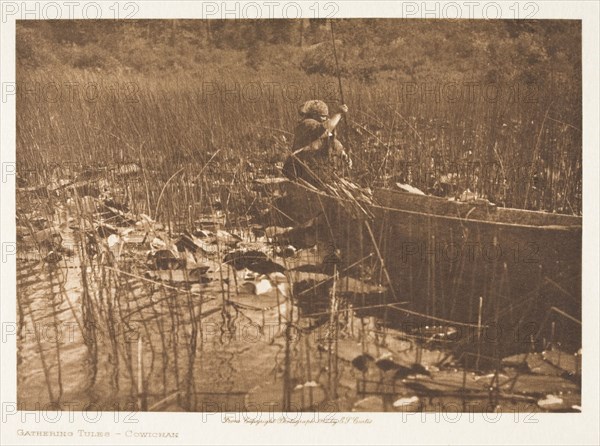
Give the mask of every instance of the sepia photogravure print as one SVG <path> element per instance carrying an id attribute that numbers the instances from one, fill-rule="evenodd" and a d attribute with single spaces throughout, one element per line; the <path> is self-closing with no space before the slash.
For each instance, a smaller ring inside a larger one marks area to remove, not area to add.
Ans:
<path id="1" fill-rule="evenodd" d="M 511 13 L 478 21 L 464 16 L 444 18 L 337 18 L 335 3 L 303 3 L 294 18 L 268 18 L 246 2 L 237 3 L 237 19 L 229 19 L 214 2 L 202 2 L 202 18 L 136 18 L 137 2 L 119 2 L 86 20 L 53 16 L 49 8 L 38 21 L 15 16 L 15 85 L 2 90 L 16 101 L 16 166 L 6 168 L 15 181 L 16 244 L 3 244 L 2 255 L 16 258 L 16 402 L 2 411 L 77 411 L 114 412 L 122 417 L 158 412 L 221 414 L 221 423 L 269 423 L 288 413 L 330 424 L 371 424 L 373 413 L 420 414 L 535 414 L 582 412 L 583 376 L 582 234 L 584 211 L 582 20 L 536 18 L 531 4 L 516 3 Z M 109 441 L 177 439 L 177 429 L 166 424 L 123 429 Z M 88 426 L 64 435 L 84 439 L 104 436 Z M 17 436 L 45 436 L 43 429 L 24 425 Z"/>

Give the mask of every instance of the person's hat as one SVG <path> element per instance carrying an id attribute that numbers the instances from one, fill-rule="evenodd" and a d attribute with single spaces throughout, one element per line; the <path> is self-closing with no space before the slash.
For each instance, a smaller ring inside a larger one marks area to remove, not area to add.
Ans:
<path id="1" fill-rule="evenodd" d="M 306 102 L 300 107 L 299 111 L 300 115 L 305 116 L 328 116 L 329 112 L 328 107 L 326 103 L 320 100 L 311 100 Z"/>

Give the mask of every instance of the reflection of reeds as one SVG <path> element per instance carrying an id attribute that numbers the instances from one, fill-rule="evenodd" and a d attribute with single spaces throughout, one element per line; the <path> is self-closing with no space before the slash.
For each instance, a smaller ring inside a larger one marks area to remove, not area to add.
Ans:
<path id="1" fill-rule="evenodd" d="M 80 249 L 79 253 L 80 257 L 81 285 L 81 301 L 82 323 L 85 331 L 84 342 L 87 348 L 88 354 L 88 367 L 89 375 L 86 387 L 91 391 L 96 381 L 98 369 L 98 356 L 97 333 L 98 325 L 96 319 L 96 311 L 92 297 L 93 289 L 89 284 L 88 273 L 88 265 L 92 265 L 87 256 L 82 234 L 79 245 Z M 84 222 L 81 218 L 79 222 Z"/>
<path id="2" fill-rule="evenodd" d="M 339 297 L 336 293 L 336 286 L 338 279 L 337 265 L 334 265 L 330 295 L 329 312 L 329 324 L 327 340 L 328 340 L 328 358 L 329 398 L 335 400 L 338 396 L 337 388 L 338 389 L 338 342 L 339 320 Z"/>
<path id="3" fill-rule="evenodd" d="M 34 317 L 34 312 L 30 301 L 27 298 L 27 307 L 30 317 L 34 331 L 38 351 L 48 393 L 49 398 L 49 402 L 53 405 L 58 405 L 58 402 L 56 398 L 53 390 L 53 386 L 49 367 L 47 363 L 46 356 L 43 349 L 42 342 L 42 336 L 39 331 L 37 322 Z"/>

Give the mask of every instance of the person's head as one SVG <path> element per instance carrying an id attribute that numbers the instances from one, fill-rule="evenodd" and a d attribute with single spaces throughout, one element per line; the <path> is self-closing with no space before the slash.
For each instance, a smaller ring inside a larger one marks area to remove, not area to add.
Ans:
<path id="1" fill-rule="evenodd" d="M 306 102 L 300 107 L 299 111 L 300 115 L 304 118 L 309 118 L 317 120 L 322 122 L 328 119 L 329 112 L 328 107 L 326 103 L 320 100 L 311 100 Z"/>

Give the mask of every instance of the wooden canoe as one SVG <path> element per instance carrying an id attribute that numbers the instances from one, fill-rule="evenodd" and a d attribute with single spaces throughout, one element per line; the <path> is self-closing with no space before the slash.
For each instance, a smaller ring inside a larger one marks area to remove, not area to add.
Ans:
<path id="1" fill-rule="evenodd" d="M 465 338 L 473 338 L 473 329 L 479 323 L 495 331 L 486 334 L 488 341 L 499 336 L 511 346 L 509 350 L 525 350 L 534 341 L 558 341 L 577 349 L 581 344 L 581 283 L 582 217 L 498 207 L 486 202 L 469 203 L 393 190 L 375 190 L 370 203 L 361 202 L 361 207 L 368 208 L 368 217 L 357 214 L 355 200 L 333 196 L 320 191 L 289 182 L 285 184 L 285 194 L 277 206 L 281 214 L 298 225 L 316 217 L 322 227 L 319 231 L 320 237 L 336 245 L 348 265 L 371 254 L 378 264 L 380 281 L 392 289 L 393 299 L 407 303 L 405 316 L 419 314 L 423 316 L 416 319 L 424 324 L 433 325 L 456 323 Z M 400 316 L 400 321 L 413 324 L 416 318 Z"/>

